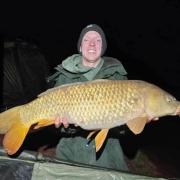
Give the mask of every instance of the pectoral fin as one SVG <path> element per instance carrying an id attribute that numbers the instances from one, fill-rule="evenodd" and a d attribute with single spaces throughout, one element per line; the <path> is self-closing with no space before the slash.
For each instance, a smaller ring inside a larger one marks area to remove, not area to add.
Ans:
<path id="1" fill-rule="evenodd" d="M 96 152 L 98 152 L 102 146 L 107 136 L 109 129 L 102 129 L 97 135 L 95 138 Z"/>
<path id="2" fill-rule="evenodd" d="M 33 129 L 37 129 L 51 125 L 55 123 L 55 120 L 51 119 L 43 119 L 39 120 L 37 124 L 33 127 Z"/>
<path id="3" fill-rule="evenodd" d="M 11 155 L 15 154 L 19 149 L 23 143 L 24 140 L 28 132 L 30 127 L 27 127 L 19 121 L 16 121 L 11 127 L 5 135 L 4 139 L 3 140 L 3 145 L 8 154 Z"/>
<path id="4" fill-rule="evenodd" d="M 130 120 L 127 124 L 128 128 L 135 134 L 140 134 L 143 130 L 147 121 L 148 121 L 148 117 L 146 116 L 142 117 L 140 117 Z"/>
<path id="5" fill-rule="evenodd" d="M 87 137 L 87 141 L 88 140 L 98 131 L 93 131 L 89 133 Z"/>

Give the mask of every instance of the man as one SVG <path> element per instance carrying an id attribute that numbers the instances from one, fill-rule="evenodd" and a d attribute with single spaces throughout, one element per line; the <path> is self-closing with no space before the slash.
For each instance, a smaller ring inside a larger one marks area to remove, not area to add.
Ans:
<path id="1" fill-rule="evenodd" d="M 49 76 L 49 81 L 54 81 L 56 86 L 69 83 L 78 82 L 90 81 L 96 79 L 120 79 L 122 80 L 127 79 L 126 74 L 127 74 L 122 64 L 117 59 L 109 57 L 103 57 L 107 46 L 105 35 L 103 31 L 97 24 L 92 24 L 85 27 L 82 31 L 79 38 L 77 46 L 79 54 L 75 54 L 71 56 L 64 60 L 61 64 L 56 67 L 57 72 L 50 77 Z M 128 170 L 127 166 L 124 160 L 123 154 L 118 138 L 107 138 L 107 142 L 102 150 L 98 156 L 100 157 L 96 157 L 95 147 L 94 140 L 88 143 L 86 138 L 88 134 L 82 130 L 74 135 L 70 134 L 65 134 L 66 137 L 62 137 L 57 145 L 56 154 L 58 158 L 70 161 L 93 165 L 115 169 L 120 170 Z M 55 120 L 55 125 L 58 127 L 62 122 L 66 128 L 68 125 L 64 119 L 59 119 L 58 116 Z M 113 128 L 112 133 L 113 135 Z"/>

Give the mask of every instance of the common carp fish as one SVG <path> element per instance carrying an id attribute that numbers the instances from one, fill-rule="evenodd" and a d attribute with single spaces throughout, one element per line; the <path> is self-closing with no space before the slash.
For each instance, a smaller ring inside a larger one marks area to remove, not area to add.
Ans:
<path id="1" fill-rule="evenodd" d="M 131 131 L 135 134 L 138 134 L 142 132 L 147 122 L 153 120 L 157 120 L 159 117 L 171 115 L 180 115 L 180 102 L 178 101 L 171 95 L 162 89 L 155 85 L 141 80 L 95 80 L 81 83 L 74 83 L 53 88 L 48 90 L 41 94 L 34 100 L 26 104 L 15 107 L 5 111 L 0 114 L 0 133 L 5 135 L 3 141 L 3 145 L 6 151 L 10 155 L 15 154 L 21 146 L 30 129 L 36 129 L 54 124 L 55 116 L 58 114 L 60 118 L 66 118 L 69 124 L 75 124 L 86 130 L 90 130 L 91 132 L 88 137 L 89 139 L 93 133 L 99 131 L 95 137 L 96 151 L 100 149 L 108 133 L 109 129 L 126 124 Z"/>

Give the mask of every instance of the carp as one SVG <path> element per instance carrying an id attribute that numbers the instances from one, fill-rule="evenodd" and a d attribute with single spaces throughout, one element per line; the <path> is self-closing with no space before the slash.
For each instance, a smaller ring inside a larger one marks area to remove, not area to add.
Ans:
<path id="1" fill-rule="evenodd" d="M 5 135 L 3 141 L 4 148 L 9 155 L 12 155 L 16 153 L 23 143 L 28 133 L 31 132 L 30 129 L 37 129 L 54 124 L 54 121 L 57 114 L 62 118 L 66 118 L 69 124 L 74 124 L 81 127 L 83 129 L 91 131 L 87 138 L 90 138 L 95 132 L 99 131 L 95 138 L 96 152 L 101 148 L 107 136 L 109 129 L 117 126 L 126 125 L 134 134 L 138 134 L 142 132 L 147 122 L 152 120 L 156 120 L 160 117 L 171 115 L 180 115 L 180 102 L 176 100 L 173 96 L 156 85 L 140 80 L 104 80 L 100 79 L 86 82 L 73 83 L 56 87 L 48 90 L 39 95 L 35 100 L 23 105 L 17 106 L 0 113 L 0 133 Z"/>

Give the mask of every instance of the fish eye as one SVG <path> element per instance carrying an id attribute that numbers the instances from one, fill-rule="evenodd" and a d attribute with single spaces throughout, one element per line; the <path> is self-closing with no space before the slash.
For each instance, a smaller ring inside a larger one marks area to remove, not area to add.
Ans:
<path id="1" fill-rule="evenodd" d="M 176 100 L 176 98 L 172 96 L 170 96 L 166 98 L 167 102 L 177 101 Z"/>

